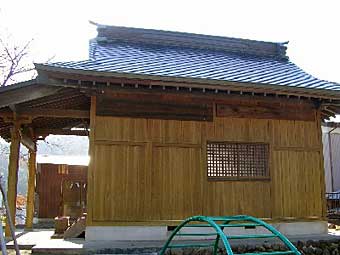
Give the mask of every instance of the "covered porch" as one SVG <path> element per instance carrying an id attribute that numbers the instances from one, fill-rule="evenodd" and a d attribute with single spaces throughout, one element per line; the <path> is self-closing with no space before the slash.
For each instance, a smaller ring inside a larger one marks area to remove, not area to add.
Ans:
<path id="1" fill-rule="evenodd" d="M 10 142 L 10 148 L 8 172 L 8 187 L 4 187 L 7 191 L 8 202 L 11 213 L 12 222 L 14 222 L 16 213 L 16 204 L 20 150 L 21 145 L 25 146 L 28 150 L 28 183 L 25 228 L 30 231 L 33 227 L 37 169 L 37 141 L 45 139 L 49 135 L 65 135 L 88 136 L 90 122 L 89 118 L 90 112 L 90 95 L 86 93 L 82 92 L 78 89 L 66 88 L 55 86 L 49 86 L 40 84 L 35 80 L 20 83 L 0 89 L 0 136 L 8 142 Z M 6 237 L 10 236 L 9 226 L 6 221 Z"/>

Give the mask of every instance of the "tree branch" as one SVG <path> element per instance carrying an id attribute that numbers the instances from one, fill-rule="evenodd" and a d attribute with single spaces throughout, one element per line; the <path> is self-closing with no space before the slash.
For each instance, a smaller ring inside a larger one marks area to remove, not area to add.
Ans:
<path id="1" fill-rule="evenodd" d="M 4 86 L 8 85 L 9 81 L 14 81 L 14 76 L 27 72 L 34 70 L 33 68 L 28 65 L 25 61 L 25 57 L 28 57 L 29 48 L 33 40 L 26 42 L 24 46 L 20 47 L 16 45 L 11 46 L 7 43 L 5 43 L 3 39 L 0 38 L 0 70 L 3 75 L 1 76 L 0 86 Z"/>

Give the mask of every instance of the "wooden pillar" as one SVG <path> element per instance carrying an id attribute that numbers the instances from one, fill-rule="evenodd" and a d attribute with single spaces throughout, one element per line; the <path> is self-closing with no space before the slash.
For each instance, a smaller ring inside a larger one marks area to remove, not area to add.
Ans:
<path id="1" fill-rule="evenodd" d="M 322 206 L 321 211 L 321 215 L 322 219 L 327 221 L 327 208 L 326 191 L 326 187 L 324 161 L 323 149 L 322 136 L 322 129 L 321 120 L 322 122 L 321 114 L 321 110 L 319 107 L 316 112 L 316 123 L 317 127 L 315 127 L 319 130 L 318 135 L 319 150 L 320 164 L 320 168 L 319 166 L 320 172 L 320 183 L 321 191 L 320 193 Z"/>
<path id="2" fill-rule="evenodd" d="M 33 227 L 34 206 L 35 189 L 36 171 L 36 149 L 34 150 L 30 149 L 29 151 L 28 168 L 28 186 L 27 195 L 26 216 L 26 220 L 25 224 L 26 226 L 25 228 L 30 231 Z"/>
<path id="3" fill-rule="evenodd" d="M 14 225 L 15 225 L 16 205 L 17 190 L 18 174 L 19 159 L 20 147 L 20 142 L 19 125 L 15 124 L 13 128 L 11 130 L 11 136 L 10 153 L 9 157 L 8 176 L 7 191 L 7 195 L 10 212 L 10 216 Z M 10 228 L 7 219 L 6 222 L 6 226 L 5 233 L 6 237 L 10 237 L 11 236 L 10 232 Z"/>
<path id="4" fill-rule="evenodd" d="M 95 151 L 94 153 L 95 145 L 94 141 L 95 139 L 95 128 L 96 114 L 97 100 L 96 96 L 91 96 L 91 100 L 90 121 L 90 125 L 89 146 L 89 150 L 90 160 L 88 168 L 88 175 L 87 180 L 88 178 L 87 201 L 87 215 L 86 220 L 87 220 L 86 224 L 87 226 L 92 225 L 93 219 L 93 215 L 94 193 L 94 171 L 95 171 L 94 167 L 94 163 L 95 157 L 94 159 Z"/>

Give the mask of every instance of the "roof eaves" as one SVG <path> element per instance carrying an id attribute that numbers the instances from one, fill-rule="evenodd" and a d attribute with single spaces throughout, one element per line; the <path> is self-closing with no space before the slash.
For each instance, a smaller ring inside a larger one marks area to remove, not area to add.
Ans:
<path id="1" fill-rule="evenodd" d="M 34 64 L 37 70 L 54 72 L 84 75 L 96 76 L 112 78 L 120 78 L 135 79 L 156 81 L 154 85 L 160 82 L 166 82 L 173 83 L 182 83 L 182 85 L 189 87 L 195 87 L 200 88 L 215 89 L 227 90 L 229 89 L 252 90 L 270 93 L 304 96 L 340 100 L 340 90 L 330 90 L 324 89 L 306 88 L 290 86 L 244 82 L 239 82 L 220 80 L 198 78 L 176 77 L 153 75 L 147 75 L 127 73 L 100 71 L 92 71 L 80 69 L 59 67 L 50 66 L 45 64 Z"/>
<path id="2" fill-rule="evenodd" d="M 33 80 L 30 80 L 22 82 L 16 83 L 14 84 L 1 87 L 0 88 L 0 93 L 1 93 L 12 90 L 19 89 L 24 87 L 31 86 L 37 84 L 37 80 L 35 79 L 31 79 Z"/>
<path id="3" fill-rule="evenodd" d="M 36 79 L 27 82 L 23 82 L 1 88 L 0 89 L 0 108 L 9 107 L 7 106 L 20 104 L 25 102 L 37 99 L 54 94 L 63 88 L 52 86 L 44 82 L 40 82 L 40 81 Z"/>

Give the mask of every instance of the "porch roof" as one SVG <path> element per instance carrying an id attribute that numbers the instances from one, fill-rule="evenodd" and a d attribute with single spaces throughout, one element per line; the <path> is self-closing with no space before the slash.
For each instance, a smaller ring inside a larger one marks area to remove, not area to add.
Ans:
<path id="1" fill-rule="evenodd" d="M 23 125 L 23 129 L 28 135 L 30 129 L 34 129 L 36 138 L 44 137 L 50 134 L 84 135 L 88 135 L 87 128 L 89 124 L 89 118 L 90 98 L 76 89 L 59 87 L 42 84 L 35 80 L 31 80 L 0 88 L 0 136 L 6 140 L 10 140 L 10 129 L 13 125 L 14 111 L 18 119 Z M 79 127 L 75 130 L 72 128 Z"/>

